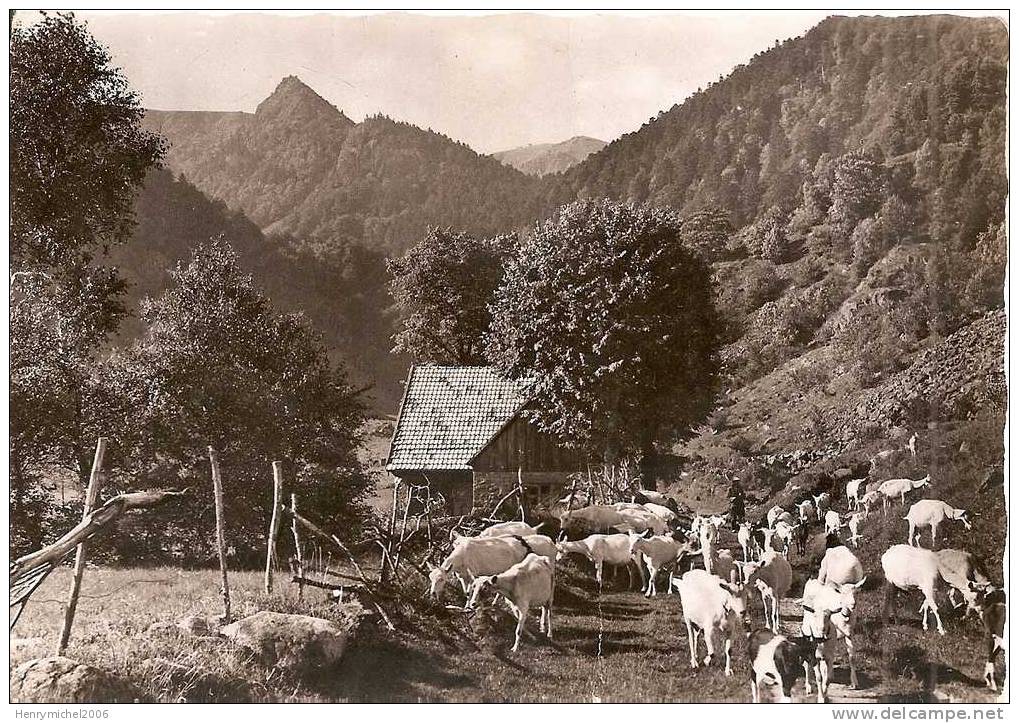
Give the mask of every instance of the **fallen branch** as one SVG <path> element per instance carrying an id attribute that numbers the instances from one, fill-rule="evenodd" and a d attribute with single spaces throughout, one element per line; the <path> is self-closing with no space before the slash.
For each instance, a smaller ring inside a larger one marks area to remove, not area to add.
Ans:
<path id="1" fill-rule="evenodd" d="M 325 540 L 330 542 L 340 549 L 348 558 L 358 575 L 360 580 L 368 587 L 372 587 L 374 583 L 366 576 L 348 547 L 335 536 L 326 532 L 309 520 L 298 514 L 284 505 L 281 505 L 281 509 L 292 516 L 297 522 L 305 527 L 315 535 Z"/>
<path id="2" fill-rule="evenodd" d="M 90 539 L 127 511 L 152 507 L 168 499 L 185 495 L 187 490 L 181 491 L 150 491 L 122 494 L 112 498 L 101 507 L 90 513 L 75 527 L 56 541 L 41 549 L 17 559 L 10 566 L 10 580 L 13 587 L 17 579 L 26 573 L 47 564 L 57 564 L 81 543 Z"/>

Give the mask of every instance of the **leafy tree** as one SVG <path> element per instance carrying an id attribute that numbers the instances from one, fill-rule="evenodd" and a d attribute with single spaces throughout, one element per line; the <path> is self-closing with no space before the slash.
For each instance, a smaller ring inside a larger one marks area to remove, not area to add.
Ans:
<path id="1" fill-rule="evenodd" d="M 124 426 L 118 376 L 110 373 L 108 356 L 101 352 L 125 312 L 121 299 L 125 286 L 114 269 L 96 265 L 107 246 L 123 241 L 130 232 L 132 195 L 148 169 L 159 163 L 164 148 L 160 139 L 141 129 L 142 108 L 119 70 L 110 66 L 110 56 L 71 15 L 47 15 L 31 26 L 12 25 L 10 43 L 10 288 L 11 360 L 10 399 L 11 511 L 16 543 L 38 544 L 45 535 L 46 498 L 39 490 L 44 475 L 72 475 L 82 486 L 87 478 L 96 437 Z"/>
<path id="2" fill-rule="evenodd" d="M 120 70 L 110 65 L 111 56 L 71 14 L 45 15 L 36 25 L 13 25 L 10 40 L 10 196 L 11 261 L 16 270 L 79 266 L 91 260 L 96 249 L 123 240 L 129 234 L 132 221 L 130 212 L 134 194 L 149 168 L 158 164 L 163 154 L 163 141 L 140 127 L 143 110 Z"/>
<path id="3" fill-rule="evenodd" d="M 429 230 L 424 239 L 403 256 L 389 261 L 390 289 L 401 315 L 401 327 L 394 338 L 396 351 L 409 353 L 415 360 L 460 365 L 484 364 L 484 338 L 491 321 L 489 303 L 503 276 L 503 260 L 512 243 L 512 238 L 503 236 L 492 239 L 478 239 L 466 233 L 437 228 Z"/>
<path id="4" fill-rule="evenodd" d="M 605 200 L 576 202 L 562 207 L 554 217 L 538 225 L 509 261 L 504 282 L 497 292 L 489 341 L 489 355 L 505 373 L 515 378 L 534 378 L 535 423 L 564 441 L 602 453 L 613 463 L 621 452 L 651 453 L 656 443 L 668 441 L 706 415 L 713 400 L 718 329 L 708 268 L 700 256 L 682 243 L 684 224 L 670 212 L 646 206 L 624 205 Z"/>
<path id="5" fill-rule="evenodd" d="M 876 212 L 885 198 L 886 182 L 882 159 L 872 152 L 864 151 L 853 151 L 836 158 L 834 164 L 831 197 L 831 206 L 829 213 L 833 229 L 840 236 L 847 238 L 860 221 Z"/>
<path id="6" fill-rule="evenodd" d="M 714 207 L 702 210 L 682 218 L 680 228 L 681 239 L 685 246 L 701 253 L 704 258 L 710 261 L 720 260 L 727 256 L 728 241 L 735 231 L 728 214 L 722 209 Z"/>
<path id="7" fill-rule="evenodd" d="M 173 271 L 173 285 L 160 298 L 146 303 L 143 313 L 149 331 L 133 348 L 129 364 L 138 383 L 136 399 L 141 418 L 135 440 L 140 479 L 149 481 L 197 477 L 187 518 L 177 521 L 196 551 L 208 549 L 209 497 L 207 446 L 212 445 L 222 456 L 231 539 L 239 551 L 257 554 L 270 506 L 272 460 L 286 461 L 288 484 L 329 527 L 346 536 L 356 529 L 363 513 L 362 500 L 369 483 L 355 457 L 364 421 L 364 407 L 342 369 L 332 366 L 319 340 L 298 315 L 276 315 L 267 299 L 238 267 L 236 253 L 224 242 L 199 245 L 190 260 Z"/>

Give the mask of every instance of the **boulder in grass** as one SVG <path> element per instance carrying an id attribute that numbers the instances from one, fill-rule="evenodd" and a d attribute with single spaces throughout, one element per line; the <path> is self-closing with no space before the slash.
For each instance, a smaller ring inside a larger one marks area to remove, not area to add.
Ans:
<path id="1" fill-rule="evenodd" d="M 310 616 L 262 611 L 221 628 L 219 633 L 253 654 L 264 665 L 292 671 L 319 669 L 335 665 L 341 660 L 356 624 L 353 620 L 347 624 Z"/>
<path id="2" fill-rule="evenodd" d="M 198 615 L 190 615 L 174 622 L 164 621 L 153 623 L 145 631 L 150 636 L 157 636 L 179 634 L 196 637 L 214 637 L 217 633 L 217 625 L 206 618 Z"/>
<path id="3" fill-rule="evenodd" d="M 53 656 L 29 661 L 17 667 L 11 674 L 10 701 L 17 704 L 42 703 L 120 703 L 133 701 L 135 697 L 128 685 L 101 669 L 61 656 Z"/>

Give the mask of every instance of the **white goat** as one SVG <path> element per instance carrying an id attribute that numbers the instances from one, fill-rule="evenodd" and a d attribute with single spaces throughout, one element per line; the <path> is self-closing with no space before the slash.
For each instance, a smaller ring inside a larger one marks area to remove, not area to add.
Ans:
<path id="1" fill-rule="evenodd" d="M 882 555 L 881 562 L 887 584 L 893 587 L 885 594 L 890 594 L 891 589 L 904 590 L 919 588 L 925 597 L 921 608 L 923 629 L 928 631 L 928 612 L 932 612 L 937 623 L 937 630 L 943 636 L 945 632 L 935 600 L 935 587 L 939 574 L 938 557 L 933 551 L 904 544 L 898 544 L 891 547 Z"/>
<path id="2" fill-rule="evenodd" d="M 515 521 L 495 523 L 486 528 L 478 534 L 478 537 L 494 537 L 512 535 L 516 535 L 525 536 L 539 534 L 540 525 L 533 527 L 525 522 Z"/>
<path id="3" fill-rule="evenodd" d="M 756 586 L 761 596 L 766 626 L 777 634 L 779 630 L 779 615 L 782 599 L 787 595 L 792 583 L 792 569 L 787 560 L 776 552 L 765 552 L 759 561 L 746 563 L 742 565 L 746 587 Z M 771 600 L 771 611 L 769 612 L 768 600 Z"/>
<path id="4" fill-rule="evenodd" d="M 949 586 L 947 597 L 951 605 L 956 608 L 963 604 L 967 605 L 966 618 L 972 613 L 982 616 L 979 593 L 974 588 L 986 588 L 990 583 L 983 566 L 973 554 L 963 550 L 948 548 L 936 551 L 940 578 Z M 956 602 L 956 593 L 960 593 L 964 602 Z"/>
<path id="5" fill-rule="evenodd" d="M 883 482 L 878 486 L 877 490 L 883 497 L 883 508 L 885 513 L 887 513 L 888 502 L 896 497 L 900 497 L 900 503 L 904 505 L 906 494 L 914 490 L 931 486 L 929 474 L 918 480 L 903 478 L 890 479 Z"/>
<path id="6" fill-rule="evenodd" d="M 476 575 L 490 575 L 502 573 L 523 559 L 528 553 L 535 552 L 554 562 L 556 551 L 555 545 L 550 539 L 541 535 L 533 535 L 526 537 L 513 536 L 480 538 L 458 537 L 451 552 L 438 567 L 430 566 L 430 592 L 436 599 L 440 599 L 444 589 L 451 579 L 458 579 L 465 593 Z"/>
<path id="7" fill-rule="evenodd" d="M 813 516 L 816 520 L 817 516 L 817 512 L 812 500 L 802 500 L 797 506 L 799 519 L 801 523 L 806 523 L 811 521 L 809 517 Z"/>
<path id="8" fill-rule="evenodd" d="M 822 584 L 833 585 L 840 588 L 844 585 L 852 585 L 859 588 L 865 579 L 861 562 L 854 553 L 845 545 L 827 548 L 820 563 L 817 580 Z"/>
<path id="9" fill-rule="evenodd" d="M 766 516 L 767 522 L 769 527 L 773 527 L 779 518 L 786 511 L 781 506 L 776 505 L 769 509 Z"/>
<path id="10" fill-rule="evenodd" d="M 752 538 L 751 529 L 748 523 L 745 522 L 740 524 L 737 534 L 738 541 L 743 553 L 743 561 L 746 562 L 750 560 L 749 552 L 752 545 Z"/>
<path id="11" fill-rule="evenodd" d="M 866 478 L 850 479 L 846 485 L 846 496 L 850 509 L 857 511 L 860 507 L 861 485 L 866 482 Z"/>
<path id="12" fill-rule="evenodd" d="M 866 513 L 862 512 L 855 512 L 849 519 L 847 523 L 851 534 L 850 533 L 849 541 L 858 547 L 858 543 L 861 538 L 859 531 L 861 523 L 866 517 Z"/>
<path id="13" fill-rule="evenodd" d="M 705 520 L 699 527 L 699 535 L 700 547 L 703 557 L 705 570 L 710 574 L 714 572 L 715 550 L 715 545 L 717 538 L 718 531 L 716 527 Z"/>
<path id="14" fill-rule="evenodd" d="M 908 523 L 909 527 L 907 541 L 910 545 L 919 544 L 920 533 L 924 527 L 930 527 L 932 549 L 936 549 L 936 536 L 938 527 L 944 520 L 956 520 L 961 521 L 967 530 L 972 529 L 965 510 L 952 507 L 943 501 L 934 499 L 924 499 L 913 504 L 904 518 Z"/>
<path id="15" fill-rule="evenodd" d="M 837 511 L 828 509 L 824 516 L 825 535 L 836 534 L 843 525 L 841 517 Z"/>
<path id="16" fill-rule="evenodd" d="M 831 507 L 831 495 L 827 492 L 823 492 L 818 495 L 813 495 L 817 515 L 819 520 L 823 518 L 826 513 Z"/>
<path id="17" fill-rule="evenodd" d="M 698 668 L 697 645 L 699 633 L 703 631 L 707 650 L 703 663 L 709 666 L 715 652 L 714 642 L 715 632 L 719 633 L 724 638 L 725 666 L 725 676 L 732 676 L 731 651 L 733 636 L 738 625 L 745 621 L 746 607 L 741 588 L 703 570 L 695 569 L 674 580 L 672 584 L 679 593 L 686 625 L 691 657 L 691 667 Z"/>
<path id="18" fill-rule="evenodd" d="M 669 535 L 661 535 L 648 538 L 640 537 L 634 539 L 632 543 L 632 551 L 638 560 L 642 559 L 648 570 L 648 580 L 645 592 L 647 598 L 657 594 L 656 578 L 662 569 L 668 569 L 669 577 L 669 585 L 667 589 L 671 594 L 671 585 L 675 564 L 685 553 L 691 550 L 690 542 L 679 542 Z"/>
<path id="19" fill-rule="evenodd" d="M 784 557 L 788 557 L 789 551 L 793 541 L 795 531 L 801 525 L 793 525 L 783 520 L 776 522 L 773 538 L 779 540 L 782 544 L 782 548 L 781 553 Z"/>
<path id="20" fill-rule="evenodd" d="M 556 544 L 558 560 L 569 554 L 581 554 L 594 564 L 596 579 L 600 586 L 603 582 L 603 566 L 607 563 L 613 565 L 628 565 L 632 562 L 637 563 L 642 589 L 644 585 L 643 569 L 639 564 L 632 551 L 633 537 L 627 534 L 620 533 L 611 535 L 599 534 L 591 535 L 582 540 L 576 541 L 562 541 Z"/>
<path id="21" fill-rule="evenodd" d="M 539 630 L 552 639 L 552 608 L 554 592 L 554 564 L 545 557 L 531 553 L 521 561 L 502 573 L 490 576 L 480 576 L 474 580 L 469 600 L 466 606 L 467 611 L 475 609 L 483 590 L 493 589 L 504 597 L 517 619 L 514 644 L 511 650 L 515 652 L 519 649 L 522 634 L 529 609 L 535 605 L 541 608 Z"/>
<path id="22" fill-rule="evenodd" d="M 662 505 L 655 503 L 646 503 L 642 505 L 644 509 L 659 517 L 669 523 L 670 523 L 677 519 L 677 514 L 672 510 Z"/>
<path id="23" fill-rule="evenodd" d="M 830 673 L 834 668 L 835 642 L 840 639 L 845 642 L 850 665 L 851 687 L 859 687 L 853 655 L 854 645 L 852 636 L 855 619 L 855 592 L 863 583 L 835 585 L 823 583 L 816 579 L 811 579 L 805 584 L 803 598 L 799 601 L 803 606 L 802 634 L 814 640 L 816 644 L 813 669 L 817 691 L 817 702 L 824 702 L 827 694 Z M 809 671 L 811 666 L 805 661 L 804 665 L 806 692 L 810 694 Z"/>
<path id="24" fill-rule="evenodd" d="M 883 499 L 883 496 L 877 489 L 871 490 L 862 495 L 860 499 L 860 503 L 864 510 L 864 512 L 869 514 L 871 508 L 879 499 Z"/>

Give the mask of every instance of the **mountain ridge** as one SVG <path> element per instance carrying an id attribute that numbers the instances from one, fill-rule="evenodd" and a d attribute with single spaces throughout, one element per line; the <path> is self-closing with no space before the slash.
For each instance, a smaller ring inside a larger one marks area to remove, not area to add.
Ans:
<path id="1" fill-rule="evenodd" d="M 589 136 L 578 135 L 557 143 L 549 143 L 531 144 L 501 151 L 491 154 L 496 159 L 529 175 L 541 177 L 549 174 L 560 173 L 581 162 L 589 156 L 605 147 L 609 143 Z"/>

